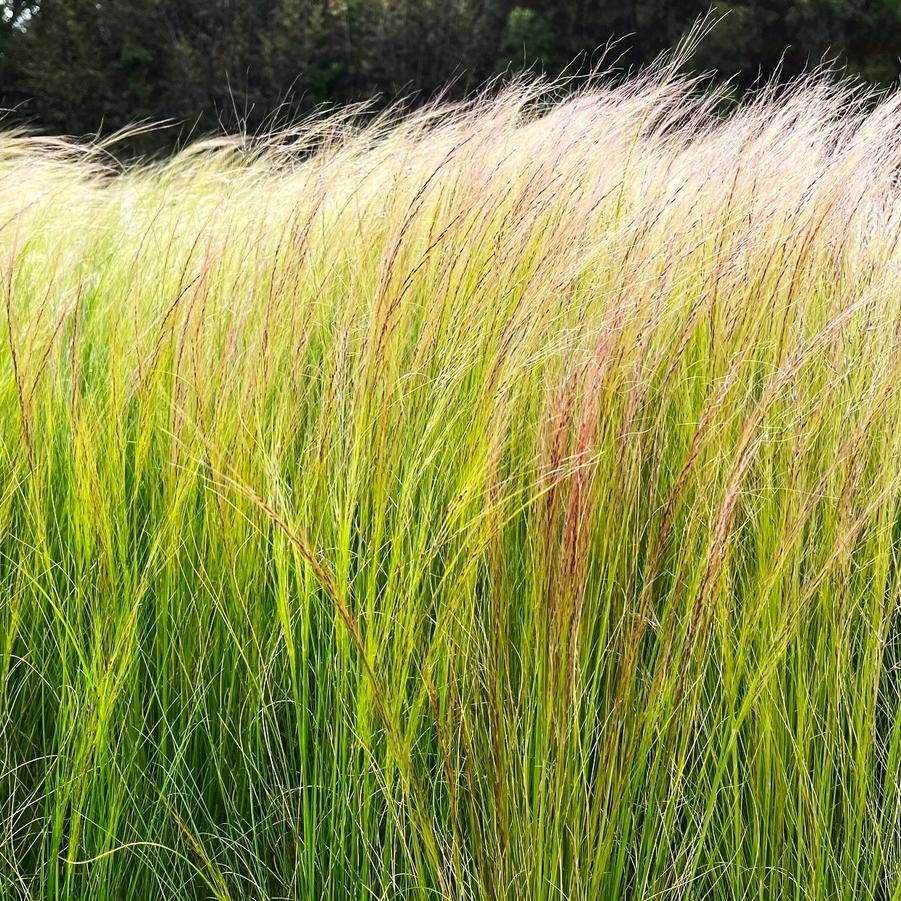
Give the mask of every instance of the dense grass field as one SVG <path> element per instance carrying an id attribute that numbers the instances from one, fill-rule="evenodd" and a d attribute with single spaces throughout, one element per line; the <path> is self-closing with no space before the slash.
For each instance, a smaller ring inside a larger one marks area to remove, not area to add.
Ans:
<path id="1" fill-rule="evenodd" d="M 723 117 L 720 101 L 664 67 L 622 87 L 591 84 L 574 94 L 520 83 L 494 99 L 355 125 L 353 112 L 263 139 L 198 143 L 167 162 L 119 170 L 103 148 L 7 134 L 0 145 L 0 899 L 172 899 L 901 899 L 901 95 L 875 98 L 816 76 L 782 94 L 766 90 Z"/>

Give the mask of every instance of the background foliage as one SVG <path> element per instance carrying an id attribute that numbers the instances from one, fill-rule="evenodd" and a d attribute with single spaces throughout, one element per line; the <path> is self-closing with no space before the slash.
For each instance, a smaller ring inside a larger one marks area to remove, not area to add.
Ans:
<path id="1" fill-rule="evenodd" d="M 158 0 L 4 0 L 0 7 L 0 106 L 13 110 L 7 117 L 47 132 L 74 134 L 108 133 L 140 119 L 173 119 L 180 125 L 151 139 L 173 144 L 191 132 L 266 126 L 276 108 L 283 123 L 324 103 L 339 104 L 371 97 L 427 100 L 448 86 L 450 97 L 460 97 L 495 75 L 531 68 L 550 75 L 588 70 L 612 40 L 617 42 L 608 55 L 625 69 L 645 64 L 675 43 L 707 9 L 724 17 L 692 62 L 734 80 L 739 89 L 778 71 L 789 78 L 827 57 L 870 81 L 888 83 L 897 77 L 901 33 L 901 4 L 892 0 L 715 0 L 614 0 Z"/>

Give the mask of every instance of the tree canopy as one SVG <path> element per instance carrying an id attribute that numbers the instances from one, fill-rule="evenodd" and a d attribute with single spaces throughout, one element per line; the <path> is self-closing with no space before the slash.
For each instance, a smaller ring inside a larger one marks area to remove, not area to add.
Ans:
<path id="1" fill-rule="evenodd" d="M 243 0 L 0 0 L 0 104 L 9 120 L 48 132 L 72 134 L 108 133 L 140 120 L 173 120 L 182 126 L 154 139 L 172 143 L 187 133 L 264 126 L 275 111 L 285 122 L 324 103 L 340 104 L 365 98 L 427 100 L 442 92 L 458 98 L 494 76 L 531 69 L 550 75 L 588 71 L 614 41 L 607 55 L 625 69 L 642 66 L 676 43 L 706 11 L 720 20 L 693 57 L 694 66 L 734 80 L 738 90 L 775 73 L 789 78 L 827 59 L 869 81 L 888 84 L 898 76 L 901 44 L 901 4 L 896 0 L 714 0 L 608 0 Z"/>

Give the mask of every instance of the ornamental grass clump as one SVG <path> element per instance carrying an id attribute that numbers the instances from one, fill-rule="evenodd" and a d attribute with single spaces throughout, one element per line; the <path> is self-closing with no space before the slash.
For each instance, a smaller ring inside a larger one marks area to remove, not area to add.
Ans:
<path id="1" fill-rule="evenodd" d="M 104 148 L 7 133 L 0 140 L 0 897 L 12 899 L 646 899 L 901 899 L 901 94 L 876 97 L 818 74 L 784 90 L 766 89 L 724 114 L 723 98 L 664 66 L 619 86 L 597 79 L 576 91 L 519 82 L 492 98 L 361 121 L 358 110 L 261 138 L 199 142 L 167 161 L 116 169 Z"/>

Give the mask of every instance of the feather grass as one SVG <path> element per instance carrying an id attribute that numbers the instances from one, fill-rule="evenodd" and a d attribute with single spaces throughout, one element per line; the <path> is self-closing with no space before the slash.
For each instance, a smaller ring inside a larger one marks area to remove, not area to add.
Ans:
<path id="1" fill-rule="evenodd" d="M 255 140 L 201 142 L 166 163 L 116 169 L 101 148 L 11 134 L 0 137 L 0 258 L 4 325 L 0 367 L 0 894 L 9 899 L 283 898 L 558 899 L 901 898 L 901 840 L 901 303 L 901 95 L 877 97 L 816 74 L 781 93 L 768 88 L 724 117 L 714 96 L 665 65 L 618 87 L 597 78 L 564 99 L 554 86 L 518 83 L 494 97 L 356 124 L 356 111 Z"/>

